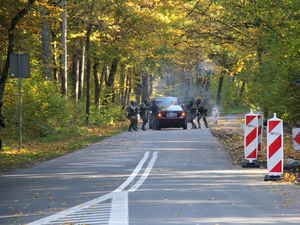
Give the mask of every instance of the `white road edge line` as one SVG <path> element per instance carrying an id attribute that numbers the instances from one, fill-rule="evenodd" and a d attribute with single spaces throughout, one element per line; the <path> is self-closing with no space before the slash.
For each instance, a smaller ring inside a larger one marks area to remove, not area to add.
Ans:
<path id="1" fill-rule="evenodd" d="M 148 158 L 149 156 L 149 152 L 145 152 L 143 159 L 141 160 L 135 169 L 132 173 L 123 184 L 114 191 L 110 193 L 100 197 L 87 202 L 81 204 L 60 212 L 44 218 L 40 220 L 27 224 L 30 225 L 39 225 L 47 223 L 51 223 L 51 221 L 54 221 L 60 218 L 62 218 L 69 214 L 71 214 L 79 210 L 90 207 L 91 206 L 100 202 L 113 198 L 116 192 L 120 192 L 124 189 L 132 182 L 143 166 L 145 162 Z M 127 210 L 127 216 L 128 214 L 128 208 Z"/>

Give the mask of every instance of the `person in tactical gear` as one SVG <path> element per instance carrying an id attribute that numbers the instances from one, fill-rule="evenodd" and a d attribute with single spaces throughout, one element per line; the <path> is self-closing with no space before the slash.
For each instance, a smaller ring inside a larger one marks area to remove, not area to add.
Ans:
<path id="1" fill-rule="evenodd" d="M 189 100 L 189 102 L 187 106 L 187 109 L 190 110 L 191 114 L 191 117 L 190 122 L 192 125 L 192 129 L 195 129 L 196 127 L 195 122 L 194 124 L 194 120 L 196 117 L 196 106 L 195 108 L 193 100 Z"/>
<path id="2" fill-rule="evenodd" d="M 6 127 L 5 120 L 5 118 L 1 110 L 3 105 L 3 101 L 0 100 L 0 126 L 2 127 Z M 2 149 L 2 140 L 0 140 L 0 149 Z"/>
<path id="3" fill-rule="evenodd" d="M 135 114 L 135 110 L 134 101 L 131 101 L 129 106 L 126 109 L 127 113 L 127 117 L 130 121 L 130 125 L 129 126 L 128 131 L 131 132 L 131 129 L 136 130 L 137 132 L 137 130 L 134 126 L 136 123 L 137 118 L 136 118 Z"/>
<path id="4" fill-rule="evenodd" d="M 147 108 L 148 110 L 147 104 L 147 100 L 144 100 L 140 106 L 140 108 L 139 106 L 140 111 L 139 113 L 142 120 L 143 121 L 141 129 L 144 131 L 146 131 L 145 125 L 146 125 L 148 121 L 146 113 L 147 113 Z"/>
<path id="5" fill-rule="evenodd" d="M 138 118 L 139 110 L 138 103 L 139 102 L 135 101 L 134 102 L 135 112 L 134 110 L 136 120 L 135 121 L 133 128 L 134 130 L 138 130 L 140 128 L 136 125 L 138 125 Z"/>
<path id="6" fill-rule="evenodd" d="M 197 103 L 196 101 L 197 107 L 197 120 L 200 130 L 201 128 L 201 123 L 200 121 L 201 117 L 202 117 L 205 124 L 206 128 L 208 128 L 208 125 L 206 120 L 207 112 L 207 108 L 206 110 L 204 103 L 200 100 L 202 99 L 197 99 Z"/>
<path id="7" fill-rule="evenodd" d="M 150 109 L 152 112 L 150 116 L 150 118 L 151 116 L 150 121 L 153 121 L 153 128 L 156 128 L 156 116 L 159 110 L 159 106 L 157 104 L 156 100 L 153 100 L 150 106 Z"/>

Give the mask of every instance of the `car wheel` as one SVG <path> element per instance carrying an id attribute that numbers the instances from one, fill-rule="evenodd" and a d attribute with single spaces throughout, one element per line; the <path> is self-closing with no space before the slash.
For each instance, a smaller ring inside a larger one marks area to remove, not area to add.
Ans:
<path id="1" fill-rule="evenodd" d="M 157 124 L 156 130 L 161 130 L 161 127 L 158 125 Z"/>
<path id="2" fill-rule="evenodd" d="M 183 126 L 183 129 L 187 129 L 187 124 Z"/>

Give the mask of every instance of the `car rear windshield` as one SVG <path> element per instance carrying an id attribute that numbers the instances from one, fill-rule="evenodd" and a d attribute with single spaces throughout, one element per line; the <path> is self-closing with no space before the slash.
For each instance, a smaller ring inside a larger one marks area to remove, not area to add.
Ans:
<path id="1" fill-rule="evenodd" d="M 178 105 L 179 103 L 179 102 L 178 98 L 172 97 L 163 97 L 161 98 L 153 98 L 152 101 L 155 100 L 156 100 L 156 101 L 159 106 L 174 105 Z"/>
<path id="2" fill-rule="evenodd" d="M 169 106 L 163 106 L 161 109 L 161 111 L 182 111 L 182 107 L 179 105 L 171 105 Z"/>

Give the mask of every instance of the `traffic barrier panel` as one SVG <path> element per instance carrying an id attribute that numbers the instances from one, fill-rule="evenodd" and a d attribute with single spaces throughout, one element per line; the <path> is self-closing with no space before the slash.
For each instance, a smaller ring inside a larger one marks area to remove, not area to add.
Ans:
<path id="1" fill-rule="evenodd" d="M 261 151 L 262 150 L 263 140 L 263 115 L 259 114 L 257 115 L 258 117 L 258 151 Z"/>
<path id="2" fill-rule="evenodd" d="M 300 128 L 293 128 L 293 142 L 294 150 L 300 150 Z"/>
<path id="3" fill-rule="evenodd" d="M 218 108 L 213 108 L 212 110 L 213 120 L 213 124 L 216 124 L 214 125 L 218 124 Z"/>
<path id="4" fill-rule="evenodd" d="M 259 167 L 259 162 L 254 162 L 252 161 L 257 159 L 258 149 L 258 116 L 251 111 L 249 115 L 248 113 L 245 117 L 244 140 L 244 151 L 245 159 L 250 161 L 242 164 L 243 167 Z"/>
<path id="5" fill-rule="evenodd" d="M 267 127 L 267 163 L 268 173 L 271 175 L 266 175 L 265 177 L 265 181 L 276 180 L 281 179 L 280 176 L 283 172 L 284 161 L 283 160 L 283 129 L 282 120 L 277 118 L 275 112 L 273 118 L 268 120 Z"/>

